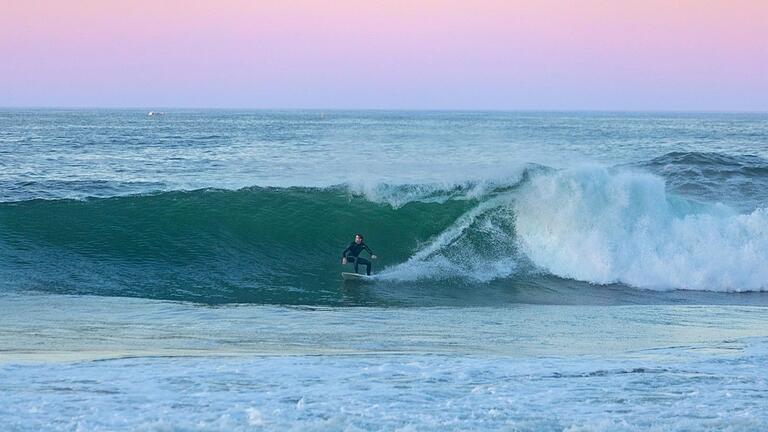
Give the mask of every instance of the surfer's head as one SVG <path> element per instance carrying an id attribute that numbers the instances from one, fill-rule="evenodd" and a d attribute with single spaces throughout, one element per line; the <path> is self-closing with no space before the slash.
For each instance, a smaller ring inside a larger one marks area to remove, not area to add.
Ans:
<path id="1" fill-rule="evenodd" d="M 359 244 L 362 243 L 363 239 L 363 236 L 361 234 L 357 233 L 356 235 L 355 233 L 355 243 Z"/>

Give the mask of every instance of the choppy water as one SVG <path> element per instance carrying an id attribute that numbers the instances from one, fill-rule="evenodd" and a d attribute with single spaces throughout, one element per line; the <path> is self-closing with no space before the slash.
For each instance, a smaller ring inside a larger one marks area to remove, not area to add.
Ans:
<path id="1" fill-rule="evenodd" d="M 73 430 L 387 429 L 648 430 L 765 430 L 768 315 L 768 114 L 177 111 L 156 118 L 134 110 L 0 111 L 0 304 L 6 313 L 0 320 L 1 421 L 16 430 Z M 346 284 L 339 279 L 341 250 L 359 230 L 379 257 L 372 284 Z"/>

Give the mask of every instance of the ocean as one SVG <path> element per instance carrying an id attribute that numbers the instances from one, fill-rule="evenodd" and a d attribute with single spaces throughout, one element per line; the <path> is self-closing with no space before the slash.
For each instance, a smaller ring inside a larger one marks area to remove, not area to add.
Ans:
<path id="1" fill-rule="evenodd" d="M 699 113 L 170 110 L 150 117 L 144 109 L 1 109 L 0 114 L 0 411 L 0 424 L 8 431 L 467 430 L 570 431 L 767 430 L 768 424 L 768 113 Z M 359 231 L 376 256 L 373 279 L 365 283 L 342 281 L 341 252 Z"/>

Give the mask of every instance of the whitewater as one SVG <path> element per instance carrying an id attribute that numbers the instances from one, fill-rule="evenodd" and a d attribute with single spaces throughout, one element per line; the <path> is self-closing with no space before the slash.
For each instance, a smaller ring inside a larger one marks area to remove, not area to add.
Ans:
<path id="1" fill-rule="evenodd" d="M 466 430 L 763 430 L 768 424 L 765 406 L 768 326 L 768 115 L 727 113 L 612 113 L 309 111 L 170 111 L 160 118 L 135 110 L 5 110 L 0 111 L 0 308 L 0 420 L 14 430 Z M 358 231 L 377 254 L 372 284 L 351 284 L 340 281 L 340 253 Z"/>

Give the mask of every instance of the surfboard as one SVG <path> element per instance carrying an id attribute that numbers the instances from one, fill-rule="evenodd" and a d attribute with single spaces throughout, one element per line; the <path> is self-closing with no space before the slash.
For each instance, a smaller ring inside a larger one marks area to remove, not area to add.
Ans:
<path id="1" fill-rule="evenodd" d="M 373 277 L 362 274 L 347 272 L 342 272 L 341 275 L 344 280 L 364 281 L 368 281 L 372 279 L 372 278 Z"/>

